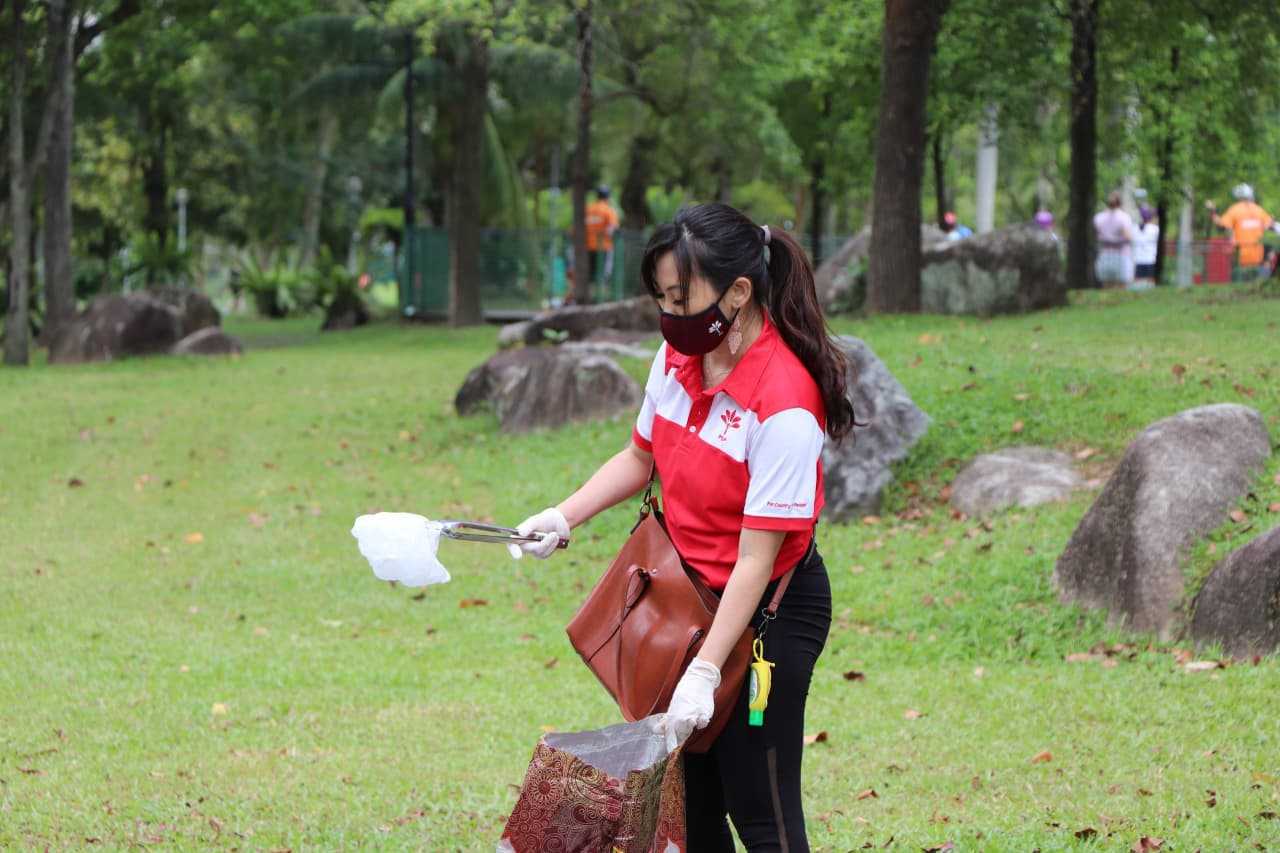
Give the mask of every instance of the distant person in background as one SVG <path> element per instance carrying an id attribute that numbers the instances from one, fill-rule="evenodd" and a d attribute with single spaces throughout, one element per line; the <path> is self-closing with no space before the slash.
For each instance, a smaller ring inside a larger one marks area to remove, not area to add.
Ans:
<path id="1" fill-rule="evenodd" d="M 1134 282 L 1132 286 L 1133 290 L 1145 290 L 1155 286 L 1155 265 L 1157 256 L 1160 230 L 1156 221 L 1156 210 L 1145 204 L 1140 207 L 1140 224 L 1136 230 L 1133 238 Z"/>
<path id="2" fill-rule="evenodd" d="M 586 247 L 588 252 L 590 281 L 593 285 L 603 279 L 608 280 L 612 273 L 613 249 L 613 235 L 620 222 L 619 215 L 609 201 L 611 191 L 609 185 L 601 184 L 596 189 L 597 199 L 587 207 L 585 214 L 585 227 Z"/>
<path id="3" fill-rule="evenodd" d="M 1033 222 L 1038 229 L 1046 231 L 1053 237 L 1055 243 L 1059 243 L 1060 239 L 1054 229 L 1055 220 L 1053 214 L 1044 208 L 1036 212 L 1033 218 Z"/>
<path id="4" fill-rule="evenodd" d="M 1265 250 L 1262 240 L 1264 231 L 1269 228 L 1280 234 L 1280 227 L 1266 210 L 1256 203 L 1252 187 L 1244 182 L 1233 188 L 1233 197 L 1237 200 L 1220 217 L 1213 201 L 1208 199 L 1205 203 L 1217 227 L 1231 231 L 1232 239 L 1237 251 L 1238 272 L 1251 277 L 1260 272 L 1265 258 Z"/>
<path id="5" fill-rule="evenodd" d="M 946 234 L 948 240 L 954 241 L 966 238 L 972 236 L 973 232 L 969 227 L 959 224 L 956 214 L 951 211 L 947 211 L 943 217 L 943 229 Z"/>
<path id="6" fill-rule="evenodd" d="M 1131 218 L 1121 207 L 1121 194 L 1114 190 L 1108 195 L 1107 209 L 1096 214 L 1093 221 L 1098 243 L 1098 255 L 1095 268 L 1097 280 L 1101 286 L 1127 286 L 1133 282 L 1133 268 L 1131 250 L 1133 238 L 1133 224 Z"/>

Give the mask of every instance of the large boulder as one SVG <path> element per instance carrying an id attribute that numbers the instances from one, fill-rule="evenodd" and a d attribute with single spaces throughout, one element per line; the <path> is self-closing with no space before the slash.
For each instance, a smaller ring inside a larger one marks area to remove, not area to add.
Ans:
<path id="1" fill-rule="evenodd" d="M 858 421 L 867 423 L 866 427 L 858 428 L 839 445 L 827 440 L 822 452 L 824 479 L 824 515 L 835 520 L 846 520 L 878 511 L 882 491 L 892 478 L 891 465 L 906 456 L 911 445 L 926 432 L 931 420 L 912 400 L 906 391 L 864 342 L 854 337 L 835 337 L 832 342 L 849 358 L 848 390 Z"/>
<path id="2" fill-rule="evenodd" d="M 865 269 L 870 250 L 871 230 L 868 225 L 843 244 L 837 252 L 823 262 L 814 273 L 819 300 L 825 312 L 834 313 L 844 309 L 859 309 L 865 294 Z M 921 230 L 921 245 L 925 248 L 947 241 L 946 233 L 932 223 L 923 223 Z"/>
<path id="3" fill-rule="evenodd" d="M 639 332 L 654 334 L 659 331 L 659 312 L 655 300 L 647 295 L 630 299 L 595 305 L 565 307 L 540 313 L 532 319 L 504 327 L 499 334 L 499 347 L 504 348 L 519 346 L 537 346 L 544 343 L 551 337 L 561 340 L 579 341 L 587 339 L 595 330 L 610 329 L 625 332 Z"/>
<path id="4" fill-rule="evenodd" d="M 108 360 L 120 357 L 169 352 L 181 338 L 205 328 L 218 327 L 221 316 L 207 296 L 195 289 L 161 286 L 126 294 L 109 294 L 97 297 L 55 333 L 50 343 L 49 363 L 61 364 Z"/>
<path id="5" fill-rule="evenodd" d="M 168 352 L 183 335 L 182 314 L 177 308 L 156 299 L 144 292 L 125 294 L 113 294 L 97 297 L 81 312 L 58 329 L 50 342 L 49 363 L 64 364 L 108 360 L 124 356 L 134 356 Z"/>
<path id="6" fill-rule="evenodd" d="M 928 313 L 990 316 L 1063 306 L 1067 304 L 1067 287 L 1065 273 L 1057 242 L 1047 230 L 1024 225 L 1013 225 L 981 235 L 932 245 L 923 251 L 921 277 L 923 310 Z"/>
<path id="7" fill-rule="evenodd" d="M 208 326 L 184 337 L 175 344 L 170 352 L 174 355 L 239 355 L 243 353 L 243 347 L 240 342 L 217 326 Z"/>
<path id="8" fill-rule="evenodd" d="M 555 429 L 568 423 L 634 414 L 642 403 L 643 392 L 639 385 L 608 356 L 590 352 L 577 352 L 559 347 L 528 347 L 520 350 L 501 351 L 467 377 L 455 400 L 455 406 L 460 414 L 475 412 L 485 400 L 497 414 L 503 431 L 517 433 L 541 429 Z"/>
<path id="9" fill-rule="evenodd" d="M 1238 658 L 1248 658 L 1256 654 L 1268 655 L 1280 646 L 1280 526 L 1262 534 L 1243 546 L 1234 550 L 1213 569 L 1194 602 L 1190 632 L 1201 643 L 1221 642 L 1226 654 Z"/>
<path id="10" fill-rule="evenodd" d="M 181 333 L 184 337 L 204 328 L 220 325 L 220 313 L 209 298 L 199 290 L 174 286 L 153 286 L 144 291 L 146 295 L 176 309 L 180 315 Z"/>
<path id="11" fill-rule="evenodd" d="M 1017 446 L 978 456 L 952 480 L 949 503 L 968 516 L 1013 507 L 1028 507 L 1064 498 L 1081 485 L 1080 477 L 1072 470 L 1070 457 L 1060 452 L 1040 447 Z"/>
<path id="12" fill-rule="evenodd" d="M 1147 427 L 1127 448 L 1106 486 L 1082 519 L 1057 562 L 1052 578 L 1061 602 L 1107 609 L 1112 624 L 1170 639 L 1180 625 L 1176 610 L 1185 589 L 1183 568 L 1186 552 L 1197 538 L 1219 527 L 1236 501 L 1249 491 L 1252 474 L 1270 455 L 1270 436 L 1257 411 L 1237 404 L 1217 404 L 1185 411 Z"/>

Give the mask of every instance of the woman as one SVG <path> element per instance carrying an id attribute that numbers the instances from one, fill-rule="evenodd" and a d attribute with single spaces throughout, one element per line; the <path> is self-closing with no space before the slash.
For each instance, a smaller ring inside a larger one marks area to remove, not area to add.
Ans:
<path id="1" fill-rule="evenodd" d="M 846 394 L 844 357 L 830 342 L 816 294 L 812 269 L 802 249 L 789 235 L 759 226 L 731 206 L 710 203 L 683 211 L 653 234 L 642 258 L 642 281 L 659 304 L 664 343 L 654 360 L 632 440 L 565 501 L 524 521 L 521 534 L 546 534 L 524 550 L 539 557 L 549 556 L 577 525 L 643 489 L 656 462 L 669 534 L 685 562 L 722 598 L 708 638 L 679 681 L 664 721 L 669 738 L 678 741 L 710 722 L 721 668 L 735 641 L 772 596 L 778 578 L 794 566 L 796 570 L 764 639 L 766 658 L 775 664 L 763 725 L 749 725 L 746 689 L 738 698 L 729 724 L 706 754 L 685 756 L 689 850 L 704 853 L 735 850 L 727 815 L 749 851 L 808 851 L 801 798 L 804 708 L 813 668 L 824 646 L 831 619 L 830 585 L 812 537 L 823 499 L 820 455 L 826 433 L 839 440 L 852 430 L 856 418 Z"/>

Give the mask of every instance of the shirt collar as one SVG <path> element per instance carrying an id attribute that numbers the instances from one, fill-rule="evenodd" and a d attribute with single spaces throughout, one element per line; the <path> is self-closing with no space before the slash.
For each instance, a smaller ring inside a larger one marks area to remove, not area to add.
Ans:
<path id="1" fill-rule="evenodd" d="M 744 406 L 754 392 L 781 339 L 767 313 L 762 311 L 762 327 L 760 333 L 730 372 L 721 382 L 707 389 L 702 389 L 702 357 L 675 354 L 677 378 L 693 398 L 702 395 L 711 397 L 722 391 Z"/>

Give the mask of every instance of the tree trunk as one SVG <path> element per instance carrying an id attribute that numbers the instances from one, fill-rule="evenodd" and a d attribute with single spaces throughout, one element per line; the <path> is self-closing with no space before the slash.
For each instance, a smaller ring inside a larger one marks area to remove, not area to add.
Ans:
<path id="1" fill-rule="evenodd" d="M 316 159 L 312 169 L 311 180 L 304 203 L 303 218 L 303 244 L 300 256 L 300 265 L 305 266 L 312 266 L 318 249 L 319 229 L 330 156 L 338 128 L 338 119 L 332 114 L 327 112 L 321 117 L 317 142 Z"/>
<path id="2" fill-rule="evenodd" d="M 935 130 L 932 139 L 932 155 L 935 198 L 935 208 L 936 223 L 940 228 L 944 226 L 944 215 L 950 208 L 947 195 L 945 161 L 943 153 L 943 143 L 944 133 L 941 127 Z"/>
<path id="3" fill-rule="evenodd" d="M 812 265 L 815 269 L 822 264 L 822 243 L 826 201 L 826 196 L 824 187 L 826 160 L 824 151 L 818 150 L 814 155 L 810 170 L 812 188 L 810 202 L 811 211 L 809 224 L 810 252 Z"/>
<path id="4" fill-rule="evenodd" d="M 950 0 L 886 0 L 882 52 L 883 75 L 877 132 L 873 214 L 867 290 L 867 310 L 871 313 L 917 313 L 921 306 L 921 213 L 920 208 L 926 141 L 926 106 L 930 64 L 943 15 Z"/>
<path id="5" fill-rule="evenodd" d="M 43 183 L 44 197 L 45 314 L 42 338 L 47 344 L 60 326 L 75 315 L 75 297 L 72 279 L 71 167 L 74 119 L 74 60 L 71 48 L 72 0 L 60 0 L 51 4 L 49 15 L 50 42 L 52 46 L 48 90 L 61 92 L 61 98 L 45 107 L 55 111 Z"/>
<path id="6" fill-rule="evenodd" d="M 480 194 L 484 179 L 484 126 L 489 78 L 489 46 L 481 35 L 468 33 L 459 69 L 462 87 L 454 160 L 454 176 L 451 182 L 450 230 L 449 322 L 454 326 L 475 325 L 484 322 L 479 264 L 480 244 Z"/>
<path id="7" fill-rule="evenodd" d="M 1176 97 L 1176 83 L 1179 66 L 1179 48 L 1175 46 L 1171 49 L 1170 60 L 1170 79 L 1163 98 L 1169 109 L 1161 110 L 1157 107 L 1157 124 L 1165 128 L 1160 156 L 1161 181 L 1156 205 L 1159 236 L 1154 271 L 1154 281 L 1158 285 L 1162 282 L 1164 270 L 1166 264 L 1167 226 L 1170 220 L 1169 207 L 1170 188 L 1173 184 L 1174 165 L 1173 161 L 1177 140 L 1176 132 L 1168 121 L 1168 116 L 1172 111 L 1172 99 Z M 1165 121 L 1160 120 L 1160 112 L 1165 113 Z"/>
<path id="8" fill-rule="evenodd" d="M 9 207 L 11 214 L 11 236 L 9 250 L 8 302 L 4 340 L 4 363 L 8 365 L 27 365 L 29 361 L 29 277 L 31 220 L 27 191 L 23 111 L 26 83 L 24 0 L 14 0 L 12 11 L 10 93 L 8 133 Z"/>
<path id="9" fill-rule="evenodd" d="M 576 132 L 572 183 L 572 195 L 574 230 L 574 297 L 578 304 L 589 304 L 591 291 L 590 268 L 585 235 L 586 198 L 590 175 L 590 133 L 593 110 L 592 64 L 593 58 L 592 12 L 593 0 L 584 0 L 583 5 L 574 11 L 579 31 L 580 88 L 578 118 Z"/>
<path id="10" fill-rule="evenodd" d="M 141 163 L 144 193 L 147 203 L 143 224 L 145 231 L 155 235 L 160 246 L 165 245 L 170 227 L 170 216 L 168 196 L 167 157 L 167 130 L 161 121 L 157 127 L 149 116 L 144 118 L 144 127 L 149 131 L 150 143 Z"/>
<path id="11" fill-rule="evenodd" d="M 1072 0 L 1071 9 L 1072 35 L 1071 60 L 1072 85 L 1070 135 L 1070 196 L 1068 216 L 1067 280 L 1069 288 L 1082 289 L 1096 287 L 1093 263 L 1096 239 L 1092 223 L 1096 199 L 1097 32 L 1100 0 Z"/>
<path id="12" fill-rule="evenodd" d="M 629 147 L 628 168 L 621 188 L 620 201 L 627 227 L 642 230 L 649 227 L 652 217 L 647 201 L 646 190 L 653 182 L 653 168 L 652 153 L 657 144 L 656 139 L 645 130 L 633 136 Z"/>

